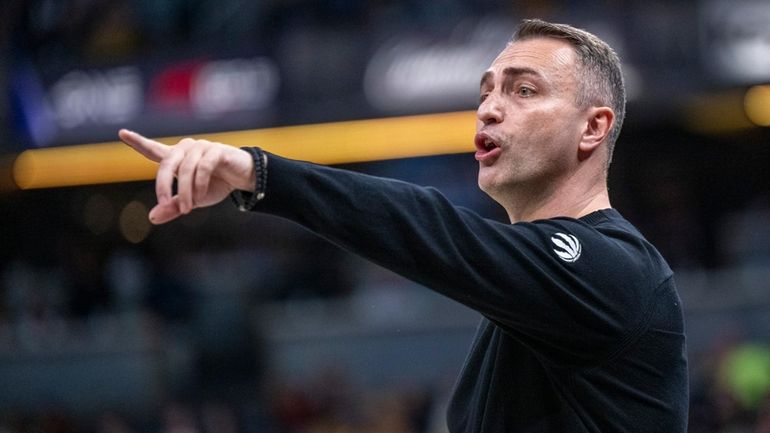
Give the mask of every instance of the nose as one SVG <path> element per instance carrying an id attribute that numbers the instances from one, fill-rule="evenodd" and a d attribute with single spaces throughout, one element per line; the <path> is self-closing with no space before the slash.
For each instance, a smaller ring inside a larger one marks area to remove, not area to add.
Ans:
<path id="1" fill-rule="evenodd" d="M 489 94 L 479 105 L 477 109 L 477 118 L 483 125 L 487 125 L 502 122 L 503 118 L 503 111 L 498 99 L 494 94 Z"/>

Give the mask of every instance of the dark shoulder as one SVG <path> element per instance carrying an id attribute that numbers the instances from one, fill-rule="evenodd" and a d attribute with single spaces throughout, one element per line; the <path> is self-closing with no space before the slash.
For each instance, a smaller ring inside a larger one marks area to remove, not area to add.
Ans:
<path id="1" fill-rule="evenodd" d="M 628 277 L 638 277 L 632 279 L 641 282 L 648 282 L 653 288 L 672 276 L 672 271 L 660 253 L 642 234 L 634 225 L 627 220 L 615 209 L 603 209 L 579 218 L 558 217 L 534 222 L 549 239 L 551 249 L 558 258 L 578 269 L 583 268 L 594 274 L 601 274 L 610 279 L 622 279 L 628 281 Z"/>

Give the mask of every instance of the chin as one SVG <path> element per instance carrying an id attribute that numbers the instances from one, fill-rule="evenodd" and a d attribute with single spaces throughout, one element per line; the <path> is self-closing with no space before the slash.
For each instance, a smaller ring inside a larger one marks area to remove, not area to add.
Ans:
<path id="1" fill-rule="evenodd" d="M 495 191 L 497 190 L 496 185 L 491 179 L 487 178 L 480 173 L 478 179 L 478 186 L 481 191 L 485 193 L 492 198 L 495 199 Z"/>
<path id="2" fill-rule="evenodd" d="M 477 179 L 479 188 L 483 191 L 489 194 L 495 189 L 499 187 L 501 175 L 502 174 L 496 167 L 492 166 L 480 166 L 479 169 Z"/>

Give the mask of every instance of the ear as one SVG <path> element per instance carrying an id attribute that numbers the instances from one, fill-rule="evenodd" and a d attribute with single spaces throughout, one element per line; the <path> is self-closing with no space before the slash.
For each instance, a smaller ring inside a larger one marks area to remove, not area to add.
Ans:
<path id="1" fill-rule="evenodd" d="M 607 107 L 592 107 L 587 110 L 587 121 L 581 139 L 579 146 L 579 154 L 581 160 L 585 159 L 591 155 L 605 140 L 608 136 L 611 128 L 614 122 L 615 115 L 611 108 Z"/>

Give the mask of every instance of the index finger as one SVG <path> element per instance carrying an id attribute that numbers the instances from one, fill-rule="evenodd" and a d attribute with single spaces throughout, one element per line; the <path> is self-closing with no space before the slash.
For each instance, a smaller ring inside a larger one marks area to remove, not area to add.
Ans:
<path id="1" fill-rule="evenodd" d="M 153 161 L 158 162 L 164 158 L 168 154 L 170 146 L 168 146 L 154 140 L 145 137 L 135 132 L 125 129 L 121 129 L 118 134 L 121 140 L 147 158 Z"/>

